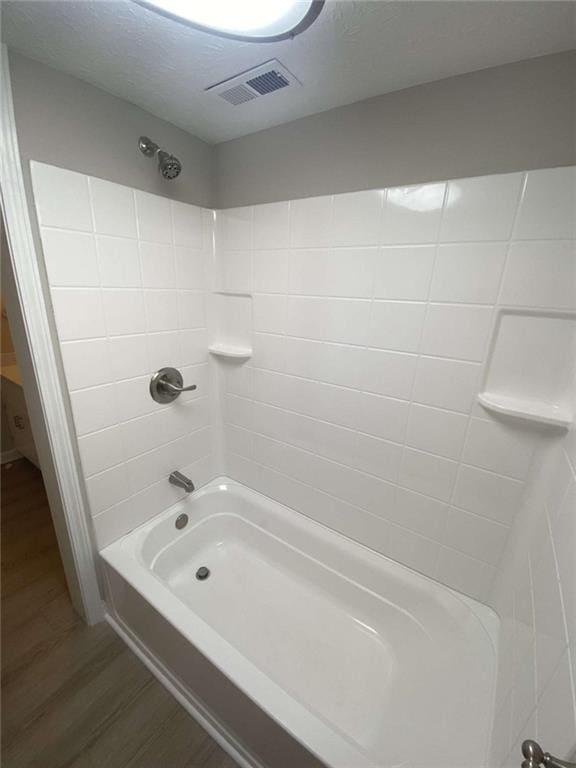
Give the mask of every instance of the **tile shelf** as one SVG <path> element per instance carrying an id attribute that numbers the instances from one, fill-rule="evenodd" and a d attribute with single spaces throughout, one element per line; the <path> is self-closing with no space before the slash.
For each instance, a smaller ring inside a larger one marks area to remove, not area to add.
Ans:
<path id="1" fill-rule="evenodd" d="M 567 411 L 553 404 L 532 400 L 524 400 L 510 396 L 487 392 L 479 393 L 477 400 L 481 406 L 490 411 L 531 422 L 553 426 L 564 429 L 569 429 L 573 419 Z"/>
<path id="2" fill-rule="evenodd" d="M 209 346 L 208 350 L 213 356 L 240 359 L 249 359 L 252 355 L 252 349 L 248 347 L 242 347 L 224 344 L 214 344 Z"/>

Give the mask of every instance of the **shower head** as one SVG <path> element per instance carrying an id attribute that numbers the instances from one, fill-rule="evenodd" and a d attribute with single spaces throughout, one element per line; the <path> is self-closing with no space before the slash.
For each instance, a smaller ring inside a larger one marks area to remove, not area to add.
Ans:
<path id="1" fill-rule="evenodd" d="M 161 150 L 158 154 L 159 171 L 163 178 L 169 180 L 175 179 L 180 173 L 182 169 L 181 162 L 174 156 L 166 152 Z"/>
<path id="2" fill-rule="evenodd" d="M 158 145 L 147 137 L 142 135 L 139 140 L 139 149 L 147 158 L 158 157 L 158 168 L 161 175 L 164 179 L 169 180 L 175 179 L 181 172 L 182 168 L 181 162 L 174 156 L 165 151 L 160 149 Z"/>

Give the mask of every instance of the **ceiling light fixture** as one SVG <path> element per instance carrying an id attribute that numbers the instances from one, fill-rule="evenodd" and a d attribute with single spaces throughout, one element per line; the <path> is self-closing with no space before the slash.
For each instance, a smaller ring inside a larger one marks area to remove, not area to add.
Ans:
<path id="1" fill-rule="evenodd" d="M 256 42 L 274 42 L 295 37 L 309 27 L 321 12 L 325 0 L 132 0 L 140 6 L 163 16 L 207 33 L 237 40 Z"/>

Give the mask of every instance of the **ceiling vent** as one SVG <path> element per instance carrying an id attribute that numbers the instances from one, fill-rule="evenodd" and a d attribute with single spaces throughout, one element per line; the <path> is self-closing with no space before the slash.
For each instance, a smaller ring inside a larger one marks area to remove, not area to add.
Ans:
<path id="1" fill-rule="evenodd" d="M 207 93 L 216 95 L 233 105 L 236 106 L 268 94 L 290 87 L 302 85 L 298 79 L 291 73 L 275 58 L 260 65 L 205 89 Z"/>

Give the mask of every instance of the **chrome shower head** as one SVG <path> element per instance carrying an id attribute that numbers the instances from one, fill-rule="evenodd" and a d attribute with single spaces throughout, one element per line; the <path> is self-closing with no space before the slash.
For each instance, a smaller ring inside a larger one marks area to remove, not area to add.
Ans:
<path id="1" fill-rule="evenodd" d="M 146 136 L 142 136 L 139 140 L 139 149 L 146 157 L 151 158 L 157 155 L 158 159 L 158 168 L 161 175 L 164 179 L 169 180 L 175 179 L 181 172 L 182 168 L 181 162 L 174 156 L 165 151 L 160 149 L 158 145 Z"/>
<path id="2" fill-rule="evenodd" d="M 158 154 L 159 171 L 163 178 L 169 180 L 175 179 L 180 173 L 182 169 L 181 162 L 174 156 L 166 152 L 161 150 Z"/>

